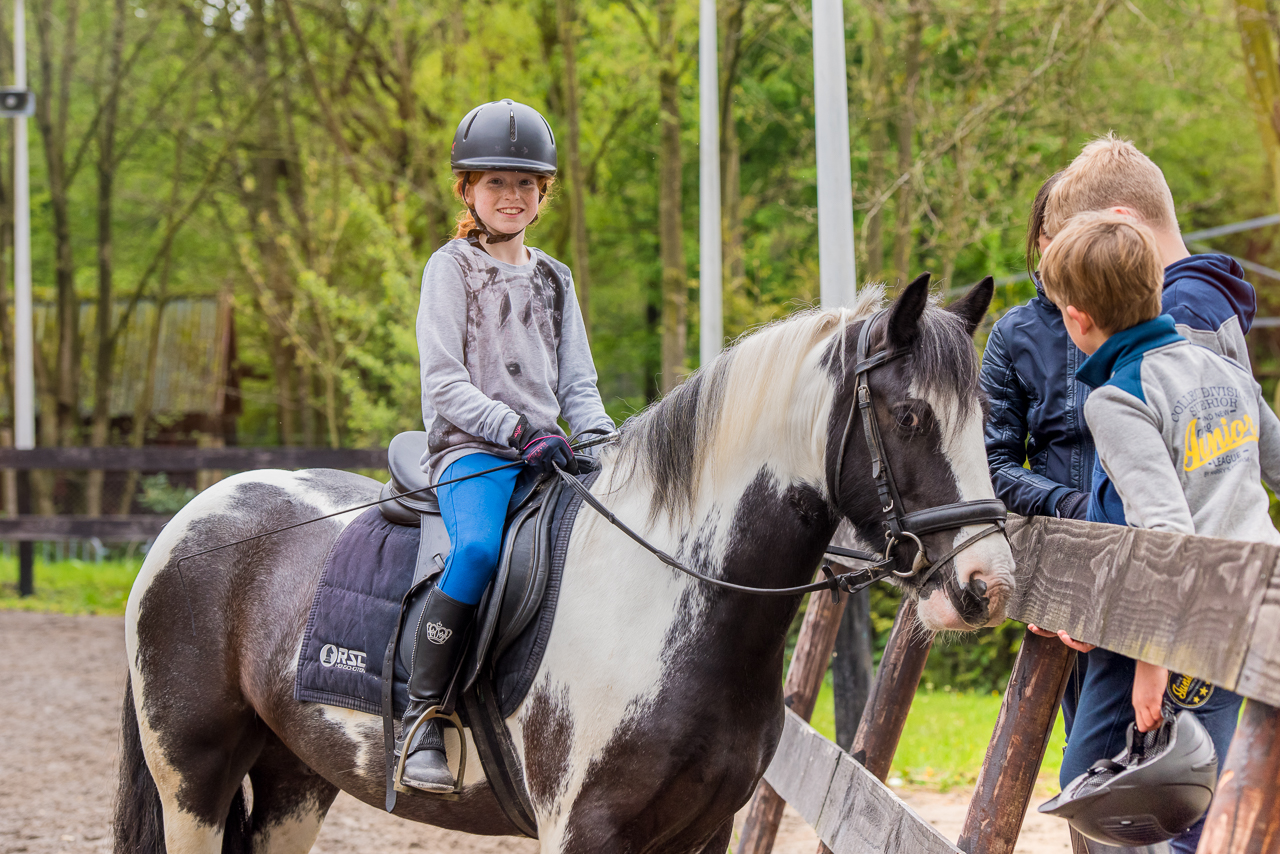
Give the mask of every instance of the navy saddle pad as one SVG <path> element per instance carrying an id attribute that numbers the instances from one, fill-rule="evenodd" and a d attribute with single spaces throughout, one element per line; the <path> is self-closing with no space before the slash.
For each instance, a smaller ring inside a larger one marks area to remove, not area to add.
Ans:
<path id="1" fill-rule="evenodd" d="M 329 552 L 307 622 L 295 682 L 295 698 L 302 702 L 318 702 L 381 716 L 382 671 L 386 649 L 397 626 L 402 600 L 412 584 L 419 546 L 420 528 L 390 523 L 375 506 L 364 512 L 344 530 Z M 509 716 L 527 693 L 542 658 L 554 618 L 565 554 L 580 500 L 571 490 L 563 489 L 558 496 L 550 533 L 552 550 L 544 597 L 534 618 L 492 665 L 492 680 L 502 716 Z M 407 670 L 397 655 L 393 688 L 394 715 L 401 716 L 408 703 Z"/>

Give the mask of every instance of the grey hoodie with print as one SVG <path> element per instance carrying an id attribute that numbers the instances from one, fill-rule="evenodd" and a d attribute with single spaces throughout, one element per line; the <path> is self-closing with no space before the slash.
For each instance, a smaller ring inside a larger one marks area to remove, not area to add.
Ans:
<path id="1" fill-rule="evenodd" d="M 1246 368 L 1182 337 L 1167 314 L 1112 335 L 1078 370 L 1077 379 L 1094 388 L 1083 409 L 1101 462 L 1115 489 L 1092 492 L 1088 516 L 1089 520 L 1183 533 L 1280 545 L 1280 535 L 1269 518 L 1269 500 L 1261 481 L 1280 486 L 1280 422 L 1262 398 L 1261 389 Z"/>
<path id="2" fill-rule="evenodd" d="M 515 460 L 519 454 L 506 444 L 522 413 L 534 428 L 558 432 L 557 420 L 562 414 L 574 432 L 593 428 L 614 429 L 596 387 L 597 378 L 569 268 L 536 248 L 528 247 L 530 261 L 522 265 L 506 264 L 463 239 L 454 239 L 433 254 L 424 270 L 416 330 L 420 358 L 423 418 L 428 434 L 428 450 L 421 463 L 434 482 L 451 463 L 470 453 L 483 452 Z"/>

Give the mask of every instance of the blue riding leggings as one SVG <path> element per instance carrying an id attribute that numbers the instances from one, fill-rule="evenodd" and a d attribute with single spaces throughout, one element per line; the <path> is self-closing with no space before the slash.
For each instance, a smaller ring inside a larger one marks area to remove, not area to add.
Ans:
<path id="1" fill-rule="evenodd" d="M 1106 650 L 1097 649 L 1077 656 L 1076 669 L 1069 680 L 1062 704 L 1064 724 L 1068 740 L 1060 772 L 1060 784 L 1064 787 L 1100 759 L 1112 757 L 1126 749 L 1126 731 L 1135 718 L 1132 701 L 1135 660 Z M 1212 739 L 1217 752 L 1220 772 L 1225 762 L 1228 748 L 1235 730 L 1242 698 L 1238 695 L 1215 686 L 1210 696 L 1200 705 L 1191 709 Z M 1169 843 L 1171 850 L 1177 854 L 1194 854 L 1204 825 L 1204 818 Z"/>
<path id="2" fill-rule="evenodd" d="M 521 467 L 516 466 L 440 487 L 437 492 L 443 519 L 451 541 L 450 550 L 443 573 L 437 584 L 438 588 L 452 599 L 467 605 L 477 604 L 495 572 L 500 556 L 506 513 Z M 440 475 L 440 481 L 450 480 L 495 467 L 512 461 L 489 454 L 474 453 L 455 461 Z"/>

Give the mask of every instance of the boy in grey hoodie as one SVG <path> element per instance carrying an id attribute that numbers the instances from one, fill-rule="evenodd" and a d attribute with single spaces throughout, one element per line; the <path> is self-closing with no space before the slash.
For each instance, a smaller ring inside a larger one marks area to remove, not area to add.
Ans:
<path id="1" fill-rule="evenodd" d="M 1045 253 L 1040 272 L 1047 294 L 1060 308 L 1068 335 L 1087 356 L 1075 376 L 1092 389 L 1084 410 L 1101 466 L 1111 482 L 1113 500 L 1096 488 L 1090 498 L 1090 520 L 1190 534 L 1280 544 L 1280 536 L 1268 517 L 1269 499 L 1260 481 L 1280 486 L 1280 420 L 1270 411 L 1248 369 L 1181 336 L 1172 317 L 1160 314 L 1163 277 L 1156 240 L 1147 227 L 1121 214 L 1096 212 L 1071 218 Z M 1124 732 L 1131 721 L 1144 733 L 1161 724 L 1161 706 L 1166 690 L 1175 706 L 1191 709 L 1210 732 L 1220 756 L 1224 756 L 1234 729 L 1241 698 L 1212 685 L 1199 684 L 1157 666 L 1094 649 L 1061 773 L 1068 781 L 1097 760 L 1110 757 L 1124 748 Z M 1172 841 L 1174 852 L 1194 852 L 1203 820 Z"/>

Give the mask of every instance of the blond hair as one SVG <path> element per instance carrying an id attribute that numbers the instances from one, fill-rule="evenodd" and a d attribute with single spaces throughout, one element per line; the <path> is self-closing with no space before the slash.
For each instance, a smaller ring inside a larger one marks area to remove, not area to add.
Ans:
<path id="1" fill-rule="evenodd" d="M 485 173 L 481 171 L 470 171 L 458 174 L 454 183 L 453 192 L 455 197 L 466 205 L 464 190 L 467 186 L 473 186 L 479 182 Z M 454 239 L 466 238 L 471 231 L 478 228 L 469 206 L 456 215 Z M 550 190 L 554 180 L 553 176 L 537 175 L 537 182 L 541 198 L 538 205 L 538 212 L 530 226 L 537 220 L 550 200 L 551 195 Z"/>
<path id="2" fill-rule="evenodd" d="M 1152 319 L 1160 314 L 1164 273 L 1154 235 L 1149 227 L 1128 217 L 1108 212 L 1097 211 L 1080 214 L 1069 220 L 1047 249 L 1041 261 L 1040 276 L 1047 295 L 1060 308 L 1072 306 L 1090 315 L 1099 328 L 1110 334 Z"/>
<path id="3" fill-rule="evenodd" d="M 1049 194 L 1045 212 L 1044 229 L 1048 236 L 1054 237 L 1072 217 L 1086 211 L 1097 211 L 1120 207 L 1127 208 L 1152 229 L 1177 233 L 1178 227 L 1172 194 L 1160 168 L 1129 141 L 1110 133 L 1090 142 L 1063 172 Z"/>

